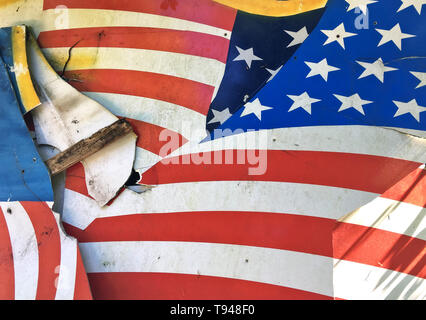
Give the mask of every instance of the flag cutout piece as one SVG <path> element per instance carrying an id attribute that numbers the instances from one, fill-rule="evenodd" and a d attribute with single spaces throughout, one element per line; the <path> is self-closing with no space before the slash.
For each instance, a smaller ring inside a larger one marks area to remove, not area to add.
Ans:
<path id="1" fill-rule="evenodd" d="M 426 296 L 426 268 L 425 264 L 426 240 L 424 233 L 425 227 L 426 201 L 426 172 L 423 166 L 412 172 L 373 201 L 340 219 L 333 232 L 334 269 L 333 273 L 335 294 L 336 298 L 362 300 L 383 300 L 387 299 L 396 300 L 407 300 L 411 299 L 424 300 Z"/>
<path id="2" fill-rule="evenodd" d="M 56 299 L 91 299 L 91 293 L 79 252 L 76 240 L 65 235 L 59 221 L 59 215 L 51 210 L 53 195 L 48 172 L 37 151 L 23 119 L 11 80 L 7 70 L 7 66 L 0 56 L 0 95 L 2 114 L 0 123 L 1 131 L 8 134 L 3 137 L 0 158 L 0 175 L 2 182 L 0 189 L 0 255 L 2 263 L 0 265 L 0 299 L 32 300 L 37 299 L 45 300 Z M 1 34 L 5 29 L 0 29 Z"/>
<path id="3" fill-rule="evenodd" d="M 219 88 L 210 106 L 210 110 L 207 119 L 207 130 L 211 131 L 218 127 L 228 119 L 230 115 L 234 113 L 253 97 L 255 93 L 267 83 L 272 80 L 283 66 L 305 40 L 315 27 L 324 12 L 323 8 L 284 17 L 269 17 L 251 14 L 239 11 L 236 16 L 229 46 L 229 50 L 225 72 Z"/>
<path id="4" fill-rule="evenodd" d="M 65 150 L 84 139 L 88 138 L 100 130 L 116 122 L 118 118 L 97 102 L 83 95 L 61 78 L 51 67 L 39 48 L 35 38 L 31 35 L 28 40 L 29 64 L 34 80 L 40 89 L 43 101 L 42 105 L 32 112 L 38 144 L 50 145 L 61 151 Z M 136 135 L 130 132 L 104 147 L 92 155 L 82 160 L 85 170 L 86 183 L 89 193 L 100 205 L 104 205 L 114 198 L 130 176 L 135 155 Z"/>
<path id="5" fill-rule="evenodd" d="M 237 128 L 266 129 L 288 127 L 327 126 L 349 126 L 354 125 L 387 127 L 418 136 L 425 137 L 426 123 L 426 112 L 425 87 L 419 86 L 421 77 L 415 77 L 425 72 L 426 36 L 425 19 L 415 10 L 398 10 L 401 5 L 400 1 L 372 2 L 367 5 L 367 16 L 355 10 L 347 11 L 347 3 L 332 0 L 327 3 L 326 10 L 320 22 L 296 53 L 274 77 L 249 102 L 259 100 L 261 104 L 272 108 L 262 112 L 262 122 L 252 114 L 246 115 L 243 107 L 220 128 Z"/>

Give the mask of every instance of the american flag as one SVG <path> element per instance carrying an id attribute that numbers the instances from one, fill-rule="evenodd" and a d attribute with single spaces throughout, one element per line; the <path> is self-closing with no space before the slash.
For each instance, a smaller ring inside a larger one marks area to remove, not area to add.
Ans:
<path id="1" fill-rule="evenodd" d="M 17 98 L 20 94 L 15 82 L 11 80 L 14 75 L 10 70 L 14 65 L 11 42 L 12 28 L 1 28 L 0 33 L 0 107 L 2 115 L 0 122 L 0 131 L 6 136 L 1 139 L 0 176 L 2 182 L 0 186 L 0 300 L 14 299 L 18 300 L 49 299 L 91 299 L 92 297 L 87 277 L 76 239 L 70 237 L 63 231 L 59 214 L 52 211 L 53 193 L 48 172 L 38 153 L 22 116 Z"/>
<path id="2" fill-rule="evenodd" d="M 412 270 L 387 263 L 377 265 L 365 258 L 369 250 L 359 250 L 357 255 L 344 255 L 336 242 L 338 219 L 373 201 L 425 162 L 424 76 L 425 32 L 421 1 L 380 1 L 330 0 L 318 24 L 289 59 L 262 80 L 267 83 L 239 109 L 228 108 L 230 115 L 213 113 L 206 119 L 210 104 L 229 64 L 242 65 L 255 72 L 261 58 L 257 47 L 229 46 L 237 11 L 209 1 L 44 1 L 44 16 L 39 41 L 48 56 L 62 67 L 72 45 L 72 56 L 64 76 L 77 88 L 100 102 L 116 114 L 130 119 L 139 135 L 136 168 L 143 172 L 141 183 L 156 185 L 141 195 L 125 189 L 109 206 L 101 208 L 87 196 L 82 169 L 76 165 L 67 176 L 62 219 L 68 233 L 78 239 L 94 297 L 100 299 L 317 299 L 349 298 L 335 278 L 335 259 L 359 265 L 368 273 L 378 270 L 415 277 L 415 284 L 406 284 L 406 290 L 414 292 L 409 298 L 422 297 L 418 292 L 424 290 L 424 265 Z M 177 133 L 182 142 L 167 155 L 168 162 L 158 162 L 160 150 L 169 142 L 158 140 L 164 129 Z M 216 117 L 223 132 L 245 131 L 239 134 L 223 134 L 201 142 L 207 123 Z M 68 27 L 55 26 L 58 4 L 67 6 Z M 181 129 L 182 122 L 189 122 L 193 132 L 201 128 L 202 136 L 189 137 Z M 227 154 L 246 155 L 246 161 L 216 162 L 211 159 L 225 159 Z M 423 246 L 425 240 L 419 232 L 403 236 L 409 238 Z M 290 30 L 294 40 L 304 38 L 303 27 Z M 265 172 L 250 175 L 250 169 L 263 163 Z M 389 295 L 385 290 L 377 298 L 404 298 L 402 294 Z M 424 251 L 418 250 L 413 260 L 423 257 Z M 402 230 L 389 231 L 397 238 Z M 249 153 L 257 162 L 247 162 Z M 423 210 L 414 219 L 423 219 Z"/>

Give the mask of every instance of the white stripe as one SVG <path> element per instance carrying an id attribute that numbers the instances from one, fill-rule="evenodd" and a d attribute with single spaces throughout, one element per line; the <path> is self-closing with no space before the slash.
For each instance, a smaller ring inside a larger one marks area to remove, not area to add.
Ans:
<path id="1" fill-rule="evenodd" d="M 351 300 L 415 300 L 426 300 L 426 281 L 424 279 L 407 274 L 374 266 L 353 262 L 341 260 L 335 260 L 334 265 L 333 277 L 334 287 L 334 297 Z"/>
<path id="2" fill-rule="evenodd" d="M 195 133 L 194 139 L 198 142 L 205 137 L 205 126 L 206 116 L 187 108 L 171 103 L 153 99 L 142 97 L 127 95 L 109 93 L 87 92 L 82 92 L 86 95 L 101 104 L 110 111 L 117 116 L 138 120 L 153 124 L 173 131 L 185 136 L 186 126 L 189 126 L 190 132 Z M 184 137 L 188 139 L 191 137 Z"/>
<path id="3" fill-rule="evenodd" d="M 416 137 L 401 133 L 397 131 L 384 128 L 369 126 L 322 126 L 283 128 L 248 132 L 217 139 L 200 144 L 194 143 L 186 144 L 168 156 L 171 157 L 181 154 L 185 154 L 227 149 L 259 149 L 260 144 L 260 149 L 281 150 L 297 150 L 316 151 L 339 152 L 363 154 L 397 158 L 409 160 L 423 163 L 426 162 L 426 139 Z"/>
<path id="4" fill-rule="evenodd" d="M 333 296 L 332 287 L 332 258 L 304 253 L 275 249 L 236 245 L 189 242 L 126 242 L 81 243 L 80 247 L 86 266 L 87 273 L 110 272 L 150 272 L 188 274 L 222 277 L 252 281 L 288 287 L 329 296 Z"/>
<path id="5" fill-rule="evenodd" d="M 39 261 L 37 240 L 34 228 L 28 214 L 19 202 L 1 202 L 0 205 L 4 215 L 9 233 L 12 248 L 14 269 L 15 300 L 34 300 L 36 297 L 38 281 L 39 267 Z"/>
<path id="6" fill-rule="evenodd" d="M 43 12 L 41 21 L 36 21 L 36 30 L 40 32 L 54 30 L 94 27 L 109 27 L 113 26 L 117 27 L 121 26 L 126 27 L 143 27 L 190 31 L 208 34 L 230 39 L 231 35 L 230 31 L 200 23 L 190 21 L 171 17 L 137 12 L 114 10 L 88 9 L 68 9 L 50 9 Z"/>
<path id="7" fill-rule="evenodd" d="M 296 214 L 334 219 L 339 218 L 346 213 L 351 212 L 375 198 L 378 194 L 348 189 L 316 185 L 279 182 L 239 181 L 216 181 L 210 182 L 173 183 L 161 185 L 141 194 L 137 194 L 129 190 L 124 190 L 112 204 L 101 208 L 91 199 L 83 195 L 68 189 L 64 190 L 64 206 L 62 218 L 65 222 L 84 230 L 95 218 L 129 215 L 134 214 L 202 211 L 249 211 Z"/>
<path id="8" fill-rule="evenodd" d="M 77 262 L 77 242 L 74 238 L 67 236 L 63 230 L 57 213 L 54 213 L 58 227 L 59 232 L 60 236 L 61 248 L 61 262 L 56 271 L 59 273 L 58 279 L 56 284 L 57 288 L 55 300 L 74 300 L 74 295 L 76 274 Z"/>
<path id="9" fill-rule="evenodd" d="M 368 204 L 362 207 L 342 218 L 340 221 L 347 223 L 355 224 L 379 229 L 418 238 L 426 241 L 426 234 L 424 234 L 424 230 L 426 230 L 426 209 L 412 204 L 379 197 Z"/>
<path id="10" fill-rule="evenodd" d="M 137 146 L 135 156 L 134 169 L 141 173 L 142 173 L 148 170 L 158 162 L 161 161 L 161 157 L 145 149 L 138 147 Z"/>
<path id="11" fill-rule="evenodd" d="M 221 82 L 225 67 L 225 64 L 217 60 L 198 56 L 179 53 L 140 49 L 99 47 L 81 48 L 73 48 L 71 58 L 68 63 L 66 70 L 99 69 L 110 69 L 131 70 L 156 73 L 182 78 L 213 86 L 218 86 Z M 49 48 L 42 50 L 46 57 L 51 63 L 55 70 L 62 70 L 69 56 L 69 48 Z M 143 81 L 143 75 L 141 75 L 141 81 Z"/>

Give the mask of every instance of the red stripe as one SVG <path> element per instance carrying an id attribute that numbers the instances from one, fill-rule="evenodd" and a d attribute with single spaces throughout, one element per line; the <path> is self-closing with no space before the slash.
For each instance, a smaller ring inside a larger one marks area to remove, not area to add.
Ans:
<path id="1" fill-rule="evenodd" d="M 184 213 L 140 214 L 103 218 L 99 218 L 92 222 L 84 231 L 64 223 L 64 227 L 68 234 L 76 238 L 81 242 L 126 241 L 176 241 L 218 243 L 263 247 L 295 251 L 327 256 L 332 256 L 331 237 L 335 220 L 299 215 L 266 213 L 260 212 L 182 212 Z"/>
<path id="2" fill-rule="evenodd" d="M 77 246 L 77 256 L 76 275 L 74 295 L 74 300 L 92 300 L 93 298 L 92 296 L 88 278 L 85 270 L 79 248 Z"/>
<path id="3" fill-rule="evenodd" d="M 426 278 L 426 241 L 405 235 L 383 230 L 353 224 L 338 222 L 336 228 L 333 232 L 333 254 L 335 259 L 347 260 L 393 270 L 405 273 L 422 278 Z"/>
<path id="4" fill-rule="evenodd" d="M 167 155 L 189 141 L 178 133 L 156 125 L 146 122 L 128 118 L 125 119 L 131 124 L 134 131 L 138 137 L 137 142 L 137 146 L 158 155 L 163 148 L 168 150 L 161 156 L 165 156 Z M 175 144 L 170 148 L 166 147 L 171 144 L 169 143 L 171 138 L 174 141 L 178 141 L 180 143 Z M 159 137 L 170 138 L 165 141 L 161 141 Z"/>
<path id="5" fill-rule="evenodd" d="M 38 300 L 51 300 L 55 298 L 56 293 L 55 280 L 57 278 L 57 274 L 54 269 L 61 264 L 61 248 L 59 230 L 53 213 L 45 202 L 21 202 L 22 207 L 24 208 L 28 215 L 34 228 L 38 246 L 39 266 L 38 284 L 36 298 Z"/>
<path id="6" fill-rule="evenodd" d="M 231 31 L 234 24 L 236 14 L 236 10 L 209 0 L 187 0 L 183 1 L 171 0 L 152 0 L 146 1 L 124 0 L 44 0 L 43 10 L 53 9 L 60 5 L 65 6 L 70 9 L 94 9 L 117 10 L 137 12 L 159 15 L 192 21 L 220 28 Z"/>
<path id="7" fill-rule="evenodd" d="M 107 47 L 126 48 L 143 49 L 179 53 L 214 59 L 226 63 L 229 44 L 228 39 L 217 36 L 190 31 L 185 31 L 155 28 L 135 27 L 95 27 L 91 28 L 81 28 L 49 31 L 41 32 L 38 39 L 41 48 L 68 47 Z"/>
<path id="8" fill-rule="evenodd" d="M 89 195 L 85 179 L 85 172 L 82 163 L 78 163 L 66 170 L 65 188 L 79 193 L 85 196 L 94 200 L 94 198 Z M 109 201 L 106 205 L 108 206 L 111 205 L 124 189 L 124 187 L 117 192 L 116 196 Z"/>
<path id="9" fill-rule="evenodd" d="M 115 272 L 111 273 L 89 273 L 88 275 L 94 298 L 100 300 L 332 300 L 332 297 L 286 287 L 243 280 L 200 275 L 160 273 L 126 273 Z"/>
<path id="10" fill-rule="evenodd" d="M 422 169 L 417 169 L 412 172 L 383 194 L 382 197 L 392 199 L 397 201 L 401 201 L 413 204 L 422 207 L 426 207 L 426 170 Z"/>
<path id="11" fill-rule="evenodd" d="M 9 233 L 6 222 L 2 209 L 0 207 L 0 300 L 13 300 L 15 296 L 14 277 L 14 270 L 13 253 Z"/>
<path id="12" fill-rule="evenodd" d="M 160 74 L 147 72 L 128 70 L 104 69 L 90 69 L 84 70 L 67 71 L 64 75 L 77 90 L 91 92 L 100 92 L 122 94 L 145 97 L 172 103 L 191 109 L 204 115 L 208 112 L 210 103 L 214 90 L 213 86 L 182 78 Z"/>
<path id="13" fill-rule="evenodd" d="M 80 163 L 78 163 L 66 170 L 65 189 L 69 189 L 84 195 L 89 198 L 93 199 L 89 194 L 87 188 L 85 178 L 85 174 L 83 165 Z"/>
<path id="14" fill-rule="evenodd" d="M 204 164 L 198 165 L 193 162 L 183 165 L 184 161 L 190 162 L 187 157 L 186 161 L 182 156 L 174 158 L 179 164 L 166 164 L 160 162 L 143 174 L 142 184 L 161 184 L 200 181 L 231 181 L 240 180 L 273 181 L 301 183 L 331 186 L 366 191 L 381 194 L 420 165 L 418 163 L 404 160 L 368 155 L 329 152 L 274 150 L 263 151 L 265 156 L 261 159 L 267 160 L 266 171 L 263 175 L 250 175 L 249 168 L 257 167 L 257 162 L 237 164 L 237 153 L 244 155 L 244 150 L 233 150 L 233 157 L 235 164 Z M 222 155 L 222 159 L 225 159 L 225 151 L 201 153 L 214 161 L 216 155 Z"/>

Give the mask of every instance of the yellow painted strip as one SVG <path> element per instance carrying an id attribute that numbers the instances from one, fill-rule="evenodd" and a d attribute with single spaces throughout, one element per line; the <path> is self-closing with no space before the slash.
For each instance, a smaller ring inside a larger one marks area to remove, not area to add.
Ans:
<path id="1" fill-rule="evenodd" d="M 13 26 L 12 29 L 12 45 L 14 66 L 13 69 L 18 87 L 21 100 L 26 112 L 30 111 L 36 107 L 41 104 L 38 96 L 33 84 L 28 66 L 26 51 L 26 31 L 25 26 Z"/>
<path id="2" fill-rule="evenodd" d="M 236 9 L 244 11 L 249 13 L 276 17 L 293 15 L 317 9 L 324 7 L 327 1 L 328 0 L 290 0 L 286 1 L 272 0 L 214 0 L 217 2 Z"/>
<path id="3" fill-rule="evenodd" d="M 5 7 L 9 5 L 17 3 L 18 2 L 22 0 L 1 0 L 0 3 L 0 7 Z"/>

